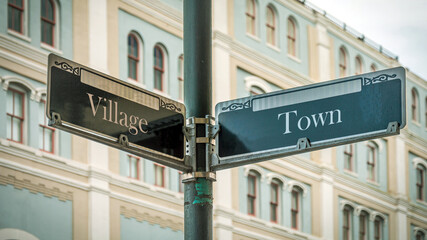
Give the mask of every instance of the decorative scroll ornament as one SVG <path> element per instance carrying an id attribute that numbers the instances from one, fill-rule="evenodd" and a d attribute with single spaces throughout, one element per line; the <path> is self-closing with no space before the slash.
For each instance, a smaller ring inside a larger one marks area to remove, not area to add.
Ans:
<path id="1" fill-rule="evenodd" d="M 161 107 L 172 111 L 181 112 L 181 108 L 178 108 L 175 104 L 171 103 L 168 103 L 164 102 L 161 98 L 160 100 L 160 105 Z"/>
<path id="2" fill-rule="evenodd" d="M 243 103 L 233 103 L 230 105 L 226 107 L 223 107 L 222 110 L 225 111 L 230 110 L 228 111 L 232 111 L 248 108 L 252 107 L 251 106 L 251 100 L 249 100 Z"/>
<path id="3" fill-rule="evenodd" d="M 65 62 L 61 62 L 55 61 L 55 64 L 60 66 L 62 70 L 68 71 L 74 74 L 75 75 L 80 76 L 80 69 L 79 67 L 73 68 L 72 66 Z"/>
<path id="4" fill-rule="evenodd" d="M 398 75 L 395 74 L 391 75 L 386 74 L 382 74 L 380 75 L 375 77 L 371 79 L 369 78 L 364 78 L 363 85 L 369 85 L 373 84 L 380 83 L 391 80 L 395 80 L 392 78 L 394 78 Z"/>

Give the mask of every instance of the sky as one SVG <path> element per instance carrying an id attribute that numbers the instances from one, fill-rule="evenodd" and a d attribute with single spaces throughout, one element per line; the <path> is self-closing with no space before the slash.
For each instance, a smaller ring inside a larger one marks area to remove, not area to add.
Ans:
<path id="1" fill-rule="evenodd" d="M 422 78 L 427 81 L 427 0 L 306 0 L 324 10 L 329 14 L 356 30 L 399 57 L 399 62 L 405 67 Z"/>

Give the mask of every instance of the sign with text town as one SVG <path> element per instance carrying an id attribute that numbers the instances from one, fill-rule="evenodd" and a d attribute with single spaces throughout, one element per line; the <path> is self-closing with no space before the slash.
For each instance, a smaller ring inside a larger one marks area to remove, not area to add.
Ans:
<path id="1" fill-rule="evenodd" d="M 131 153 L 180 170 L 188 170 L 184 163 L 185 139 L 182 129 L 185 123 L 185 105 L 130 84 L 58 56 L 51 54 L 48 61 L 48 87 L 46 112 L 52 126 L 126 151 Z"/>
<path id="2" fill-rule="evenodd" d="M 266 160 L 358 141 L 398 134 L 400 129 L 406 125 L 405 96 L 405 68 L 399 67 L 296 88 L 259 95 L 218 103 L 216 107 L 216 118 L 221 128 L 216 140 L 218 157 L 213 163 L 213 169 L 217 170 Z"/>

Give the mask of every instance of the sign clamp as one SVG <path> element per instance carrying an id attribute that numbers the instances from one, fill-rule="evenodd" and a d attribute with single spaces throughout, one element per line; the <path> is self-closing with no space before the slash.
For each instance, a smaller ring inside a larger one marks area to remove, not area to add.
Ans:
<path id="1" fill-rule="evenodd" d="M 215 118 L 209 115 L 204 118 L 200 118 L 192 117 L 187 119 L 186 126 L 183 127 L 183 132 L 187 140 L 186 147 L 186 151 L 184 161 L 187 166 L 191 166 L 193 170 L 197 169 L 196 162 L 196 150 L 197 144 L 206 144 L 206 167 L 205 171 L 210 174 L 212 173 L 210 169 L 213 161 L 218 161 L 218 157 L 215 148 L 216 141 L 215 140 L 220 128 L 219 125 L 215 125 Z M 204 136 L 197 136 L 197 125 L 205 125 Z M 185 179 L 198 177 L 202 172 L 194 172 L 192 173 L 188 173 Z M 215 178 L 210 175 L 202 176 L 210 178 L 214 180 Z M 195 173 L 201 173 L 198 175 Z"/>

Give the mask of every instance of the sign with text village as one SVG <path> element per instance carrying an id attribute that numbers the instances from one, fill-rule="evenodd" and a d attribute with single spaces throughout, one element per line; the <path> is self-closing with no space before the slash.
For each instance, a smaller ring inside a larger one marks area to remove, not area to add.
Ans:
<path id="1" fill-rule="evenodd" d="M 182 130 L 185 124 L 185 105 L 143 89 L 55 55 L 50 53 L 48 63 L 48 86 L 46 115 L 50 120 L 50 125 L 65 131 L 85 137 L 154 161 L 183 171 L 190 169 L 184 164 L 185 144 L 185 138 Z"/>
<path id="2" fill-rule="evenodd" d="M 213 169 L 218 170 L 300 153 L 374 138 L 396 135 L 406 125 L 405 96 L 405 68 L 399 67 L 381 71 L 373 72 L 321 83 L 218 103 L 216 107 L 216 118 L 221 128 L 216 140 L 218 157 L 213 163 Z"/>

